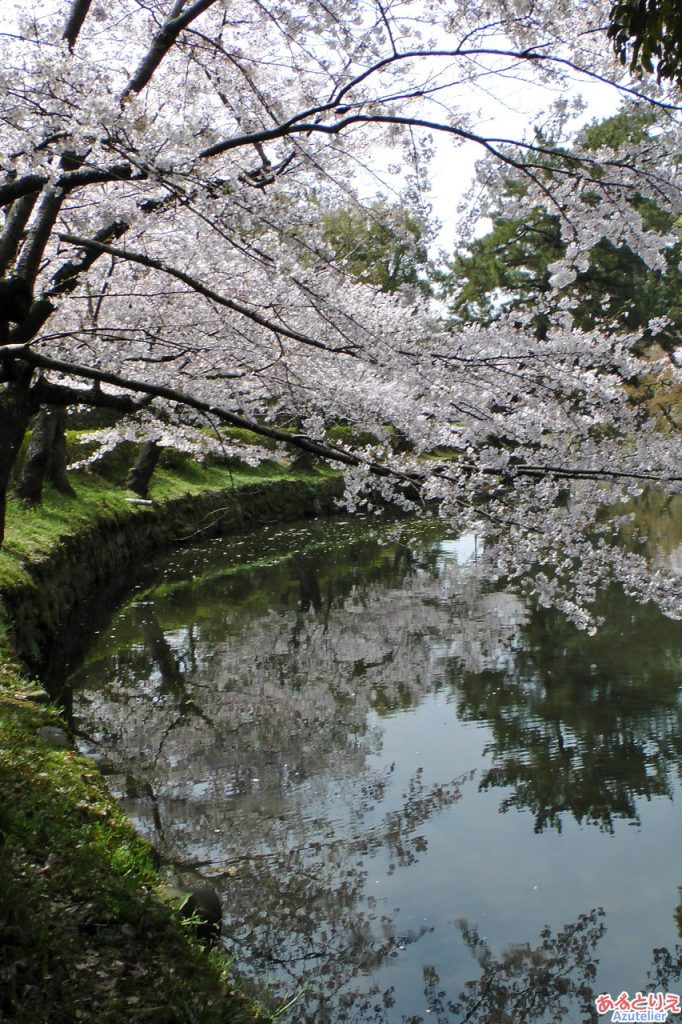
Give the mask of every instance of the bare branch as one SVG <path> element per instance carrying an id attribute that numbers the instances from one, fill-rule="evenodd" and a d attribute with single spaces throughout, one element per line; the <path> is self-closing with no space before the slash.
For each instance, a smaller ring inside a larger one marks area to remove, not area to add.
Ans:
<path id="1" fill-rule="evenodd" d="M 57 181 L 57 185 L 66 193 L 70 192 L 78 188 L 93 184 L 113 182 L 117 181 L 144 180 L 148 177 L 145 172 L 133 167 L 128 161 L 106 167 L 84 167 L 77 170 L 71 170 L 61 176 Z"/>
<path id="2" fill-rule="evenodd" d="M 392 29 L 389 20 L 382 4 L 377 0 L 377 5 L 379 9 L 382 21 L 386 29 L 393 51 L 394 56 L 398 58 L 398 51 Z"/>
<path id="3" fill-rule="evenodd" d="M 287 137 L 296 134 L 321 134 L 334 135 L 355 124 L 384 124 L 424 128 L 428 130 L 452 135 L 479 144 L 499 160 L 527 174 L 535 170 L 547 171 L 546 164 L 525 163 L 514 158 L 498 147 L 507 146 L 560 161 L 565 167 L 552 167 L 554 173 L 575 175 L 575 168 L 582 165 L 593 167 L 615 166 L 622 167 L 622 163 L 615 161 L 599 161 L 593 157 L 568 153 L 564 150 L 503 137 L 486 137 L 446 123 L 409 116 L 354 113 L 346 115 L 334 123 L 312 122 L 299 123 L 296 117 L 273 128 L 230 138 L 200 152 L 199 157 L 208 158 L 234 149 Z M 594 184 L 605 185 L 604 179 L 595 177 Z"/>
<path id="4" fill-rule="evenodd" d="M 492 47 L 478 47 L 468 48 L 461 45 L 454 49 L 440 49 L 395 51 L 391 55 L 377 62 L 343 85 L 333 97 L 322 109 L 331 109 L 336 106 L 358 85 L 373 75 L 396 63 L 403 61 L 444 58 L 459 59 L 479 59 L 483 57 L 500 57 L 520 63 L 542 63 L 564 67 L 577 74 L 609 86 L 619 93 L 651 104 L 662 109 L 681 110 L 680 106 L 652 97 L 641 91 L 611 80 L 594 70 L 577 64 L 573 61 L 542 50 L 542 44 L 518 51 Z"/>
<path id="5" fill-rule="evenodd" d="M 0 207 L 8 205 L 12 203 L 17 199 L 28 194 L 38 192 L 47 183 L 48 179 L 47 175 L 39 174 L 28 174 L 18 178 L 7 182 L 0 186 Z"/>

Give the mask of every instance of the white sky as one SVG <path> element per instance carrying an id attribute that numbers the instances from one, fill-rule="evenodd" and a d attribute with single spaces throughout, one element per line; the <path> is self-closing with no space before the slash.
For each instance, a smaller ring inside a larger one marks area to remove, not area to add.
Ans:
<path id="1" fill-rule="evenodd" d="M 437 243 L 448 251 L 452 250 L 458 219 L 457 207 L 473 181 L 476 163 L 485 153 L 478 144 L 471 142 L 455 147 L 447 136 L 436 139 L 436 154 L 431 167 L 433 211 L 442 226 Z M 528 137 L 534 125 L 541 120 L 540 114 L 560 96 L 549 88 L 533 87 L 523 82 L 514 83 L 507 80 L 498 96 L 492 97 L 475 127 L 482 135 L 502 137 L 521 140 Z M 616 112 L 620 103 L 618 90 L 599 82 L 576 82 L 576 96 L 581 96 L 587 105 L 584 114 L 574 122 L 576 129 L 594 119 L 608 117 Z M 482 221 L 480 233 L 486 233 L 486 223 Z"/>

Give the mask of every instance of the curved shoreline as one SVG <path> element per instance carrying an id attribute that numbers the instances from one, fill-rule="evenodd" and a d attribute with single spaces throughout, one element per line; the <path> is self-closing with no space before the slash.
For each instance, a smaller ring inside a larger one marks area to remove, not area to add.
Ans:
<path id="1" fill-rule="evenodd" d="M 176 1024 L 234 1024 L 269 1020 L 232 990 L 225 964 L 205 956 L 183 928 L 174 912 L 158 898 L 161 880 L 150 845 L 137 836 L 93 763 L 72 750 L 58 711 L 47 703 L 58 697 L 65 664 L 84 638 L 83 618 L 91 625 L 97 608 L 105 608 L 126 589 L 133 569 L 154 555 L 191 540 L 235 533 L 268 522 L 304 519 L 333 512 L 342 487 L 339 477 L 312 473 L 252 482 L 234 488 L 205 490 L 145 506 L 120 504 L 65 532 L 37 558 L 22 558 L 21 580 L 0 592 L 0 743 L 0 781 L 9 809 L 0 815 L 0 943 L 5 958 L 0 975 L 0 1019 L 13 1019 L 19 1024 L 58 1024 L 71 1019 L 102 1024 L 156 1020 Z M 47 980 L 36 986 L 25 966 L 36 960 Z M 36 677 L 48 687 L 49 695 L 36 685 Z"/>
<path id="2" fill-rule="evenodd" d="M 184 496 L 148 506 L 130 505 L 130 515 L 106 515 L 95 520 L 88 528 L 66 536 L 43 559 L 27 564 L 28 581 L 0 593 L 0 614 L 8 625 L 11 646 L 27 671 L 41 679 L 52 697 L 58 697 L 51 685 L 59 680 L 64 658 L 70 656 L 72 645 L 65 634 L 71 619 L 86 607 L 90 616 L 95 609 L 106 608 L 127 587 L 131 571 L 147 559 L 177 545 L 217 536 L 226 536 L 275 521 L 288 522 L 332 513 L 342 489 L 338 476 L 303 479 L 285 479 Z"/>

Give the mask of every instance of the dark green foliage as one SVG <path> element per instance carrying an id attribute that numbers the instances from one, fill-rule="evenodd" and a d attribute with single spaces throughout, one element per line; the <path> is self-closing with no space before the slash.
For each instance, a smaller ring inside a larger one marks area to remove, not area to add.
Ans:
<path id="1" fill-rule="evenodd" d="M 535 304 L 540 296 L 549 291 L 549 264 L 560 257 L 563 251 L 558 219 L 538 210 L 533 210 L 522 220 L 505 216 L 503 196 L 499 211 L 492 216 L 492 231 L 471 244 L 468 249 L 455 255 L 444 277 L 445 293 L 454 296 L 450 308 L 456 323 L 476 322 L 488 326 L 504 312 L 526 309 Z M 546 318 L 539 314 L 534 322 L 538 335 L 546 333 Z"/>
<path id="2" fill-rule="evenodd" d="M 343 209 L 323 216 L 324 239 L 331 245 L 336 259 L 342 261 L 351 276 L 364 283 L 375 285 L 383 291 L 392 293 L 404 286 L 413 286 L 426 295 L 431 294 L 431 286 L 426 274 L 429 263 L 428 248 L 428 227 L 423 218 L 406 206 L 392 205 L 378 201 L 365 208 Z"/>
<path id="3" fill-rule="evenodd" d="M 601 241 L 593 247 L 588 268 L 579 272 L 574 282 L 551 295 L 551 264 L 566 254 L 559 216 L 535 207 L 520 217 L 509 213 L 512 203 L 525 194 L 525 185 L 509 179 L 492 214 L 492 230 L 455 254 L 441 280 L 454 322 L 489 325 L 503 315 L 517 311 L 530 312 L 537 337 L 545 337 L 561 298 L 568 297 L 576 326 L 587 330 L 598 327 L 608 332 L 644 332 L 644 344 L 656 343 L 669 352 L 676 346 L 682 328 L 682 275 L 678 269 L 682 252 L 679 244 L 668 250 L 666 271 L 653 271 L 627 246 Z M 632 107 L 606 120 L 594 122 L 581 131 L 581 143 L 590 152 L 605 146 L 615 150 L 630 144 L 644 142 L 656 127 L 655 116 L 650 111 Z M 672 231 L 675 225 L 652 203 L 635 196 L 631 199 L 649 230 Z M 653 330 L 648 327 L 650 319 L 665 316 L 671 323 Z"/>
<path id="4" fill-rule="evenodd" d="M 357 429 L 350 425 L 337 423 L 327 429 L 326 436 L 327 441 L 336 444 L 348 446 L 357 446 L 376 445 L 380 440 L 373 434 L 365 430 Z"/>
<path id="5" fill-rule="evenodd" d="M 659 81 L 663 79 L 670 80 L 682 87 L 682 6 L 678 0 L 618 0 L 612 5 L 608 33 L 615 52 L 623 64 L 629 63 L 630 69 L 639 74 L 656 74 Z"/>

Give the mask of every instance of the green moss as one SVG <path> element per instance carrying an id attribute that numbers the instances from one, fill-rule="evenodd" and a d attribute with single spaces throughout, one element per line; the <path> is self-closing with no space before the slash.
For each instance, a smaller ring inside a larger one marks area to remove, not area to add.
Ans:
<path id="1" fill-rule="evenodd" d="M 327 440 L 332 443 L 355 447 L 359 446 L 374 445 L 378 444 L 379 440 L 375 435 L 369 432 L 356 429 L 350 425 L 337 424 L 328 428 L 326 434 Z"/>
<path id="2" fill-rule="evenodd" d="M 275 450 L 277 443 L 274 439 L 265 437 L 250 430 L 245 428 L 235 427 L 227 427 L 220 431 L 233 441 L 238 441 L 246 445 L 256 445 L 263 448 Z"/>

